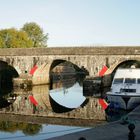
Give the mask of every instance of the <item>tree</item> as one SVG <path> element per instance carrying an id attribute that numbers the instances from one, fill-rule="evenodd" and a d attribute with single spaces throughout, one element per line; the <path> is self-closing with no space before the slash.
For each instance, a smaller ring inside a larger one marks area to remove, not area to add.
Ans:
<path id="1" fill-rule="evenodd" d="M 47 47 L 48 34 L 44 34 L 42 29 L 41 29 L 39 25 L 38 26 L 35 22 L 32 22 L 24 24 L 23 28 L 21 30 L 26 32 L 31 40 L 32 40 L 33 44 L 33 47 Z"/>
<path id="2" fill-rule="evenodd" d="M 30 40 L 27 34 L 28 33 L 26 33 L 23 31 L 18 31 L 17 29 L 11 28 L 10 29 L 6 29 L 0 30 L 0 48 L 28 48 L 33 46 L 33 44 L 32 40 Z"/>
<path id="3" fill-rule="evenodd" d="M 4 46 L 4 41 L 2 37 L 0 35 L 0 47 Z"/>

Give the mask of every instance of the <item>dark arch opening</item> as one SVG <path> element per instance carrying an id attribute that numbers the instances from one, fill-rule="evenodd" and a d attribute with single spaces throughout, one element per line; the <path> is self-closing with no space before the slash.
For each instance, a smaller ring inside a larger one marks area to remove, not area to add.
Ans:
<path id="1" fill-rule="evenodd" d="M 115 74 L 117 69 L 120 68 L 131 68 L 131 66 L 135 66 L 136 68 L 140 68 L 140 61 L 138 60 L 126 60 L 124 61 L 119 63 L 112 72 L 112 73 L 109 74 L 104 76 L 104 78 L 102 80 L 102 88 L 103 86 L 101 93 L 102 91 L 103 96 L 105 95 L 103 94 L 110 90 L 111 85 Z"/>
<path id="2" fill-rule="evenodd" d="M 11 93 L 13 89 L 13 78 L 17 77 L 19 76 L 17 72 L 14 67 L 13 67 L 9 65 L 5 62 L 4 61 L 0 61 L 0 108 L 8 106 L 10 103 L 11 102 L 7 100 L 9 100 L 8 98 L 12 96 Z"/>
<path id="3" fill-rule="evenodd" d="M 127 60 L 125 61 L 124 61 L 117 65 L 117 66 L 113 71 L 111 75 L 112 75 L 112 80 L 114 78 L 114 74 L 115 74 L 117 69 L 120 68 L 131 68 L 133 66 L 136 68 L 140 68 L 140 61 L 136 60 Z"/>
<path id="4" fill-rule="evenodd" d="M 0 96 L 7 94 L 13 89 L 13 78 L 17 77 L 19 76 L 17 72 L 14 67 L 13 67 L 9 65 L 5 62 L 4 61 L 0 61 Z"/>
<path id="5" fill-rule="evenodd" d="M 60 78 L 66 79 L 68 81 L 67 79 L 69 79 L 74 76 L 76 78 L 80 75 L 81 78 L 83 78 L 90 73 L 82 66 L 81 68 L 69 61 L 60 59 L 57 59 L 53 61 L 50 68 L 50 75 L 49 73 L 50 77 L 50 86 L 52 83 L 53 79 L 57 78 L 56 79 L 58 80 Z M 59 72 L 55 72 L 54 69 L 57 67 L 60 66 L 64 68 L 63 70 L 61 69 L 57 71 Z M 69 75 L 62 75 L 62 73 L 63 73 L 67 74 L 66 73 Z"/>
<path id="6" fill-rule="evenodd" d="M 53 61 L 51 65 L 50 71 L 55 67 L 60 64 L 64 63 L 70 66 L 73 66 L 77 72 L 81 71 L 79 72 L 84 72 L 84 68 L 85 69 L 83 65 L 81 68 L 77 66 L 77 65 L 72 63 L 72 62 L 65 60 L 59 59 L 57 59 Z"/>
<path id="7" fill-rule="evenodd" d="M 65 63 L 70 66 L 73 66 L 77 72 L 82 72 L 86 74 L 90 74 L 89 73 L 86 69 L 86 67 L 85 69 L 83 65 L 81 68 L 75 64 L 74 64 L 71 62 L 66 60 L 58 59 L 57 59 L 53 61 L 51 65 L 50 71 L 55 67 L 60 64 Z"/>
<path id="8" fill-rule="evenodd" d="M 114 69 L 119 68 L 131 68 L 132 64 L 133 65 L 137 68 L 140 68 L 140 61 L 136 60 L 127 60 L 122 62 Z"/>

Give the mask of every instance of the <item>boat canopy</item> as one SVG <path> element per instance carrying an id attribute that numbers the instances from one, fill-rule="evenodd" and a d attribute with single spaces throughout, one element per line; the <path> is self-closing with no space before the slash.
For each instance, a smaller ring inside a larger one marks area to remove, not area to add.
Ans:
<path id="1" fill-rule="evenodd" d="M 114 79 L 117 78 L 137 78 L 138 79 L 139 78 L 140 80 L 140 69 L 136 69 L 129 68 L 125 69 L 117 69 L 116 73 L 115 74 Z"/>

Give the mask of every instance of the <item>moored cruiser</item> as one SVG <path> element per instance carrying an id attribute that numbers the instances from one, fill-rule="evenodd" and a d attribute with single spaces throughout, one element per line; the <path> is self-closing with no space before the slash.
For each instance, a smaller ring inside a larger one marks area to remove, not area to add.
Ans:
<path id="1" fill-rule="evenodd" d="M 140 104 L 140 69 L 136 68 L 123 68 L 121 69 L 117 69 L 117 70 L 114 77 L 111 87 L 111 91 L 107 92 L 107 98 L 110 103 L 113 104 L 113 105 L 126 110 L 129 110 L 134 108 Z"/>

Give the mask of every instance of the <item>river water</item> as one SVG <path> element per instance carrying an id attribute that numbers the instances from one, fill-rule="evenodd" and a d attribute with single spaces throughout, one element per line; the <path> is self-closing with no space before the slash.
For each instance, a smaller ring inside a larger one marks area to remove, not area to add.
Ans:
<path id="1" fill-rule="evenodd" d="M 83 78 L 80 78 L 81 76 L 64 80 L 54 81 L 52 85 L 48 85 L 36 86 L 32 87 L 29 89 L 15 89 L 11 91 L 7 90 L 6 92 L 2 92 L 0 99 L 0 139 L 28 140 L 32 139 L 36 140 L 45 139 L 70 133 L 83 130 L 88 129 L 95 126 L 107 123 L 107 120 L 115 120 L 121 117 L 122 113 L 117 112 L 116 114 L 113 112 L 106 112 L 102 107 L 99 102 L 100 96 L 88 96 L 88 97 L 83 94 L 83 83 L 82 85 Z"/>

